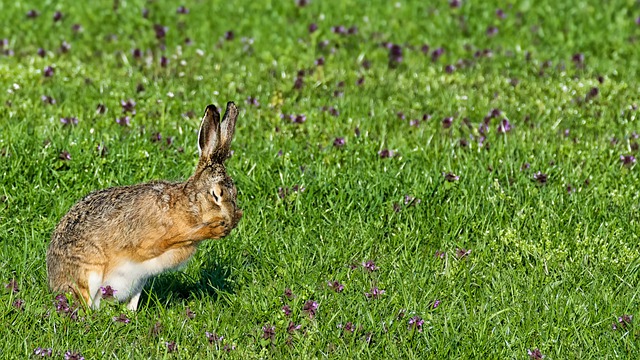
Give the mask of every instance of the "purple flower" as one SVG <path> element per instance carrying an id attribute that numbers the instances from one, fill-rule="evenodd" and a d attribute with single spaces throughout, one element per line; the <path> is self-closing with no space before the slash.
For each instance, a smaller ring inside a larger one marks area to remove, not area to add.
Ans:
<path id="1" fill-rule="evenodd" d="M 294 86 L 293 84 L 294 89 L 299 90 L 304 86 L 304 78 L 300 76 L 298 76 L 294 82 Z"/>
<path id="2" fill-rule="evenodd" d="M 532 350 L 527 350 L 527 354 L 528 354 L 531 360 L 540 360 L 544 358 L 545 357 L 538 348 L 536 348 Z"/>
<path id="3" fill-rule="evenodd" d="M 440 300 L 435 300 L 433 304 L 433 309 L 434 309 L 438 308 L 441 302 Z"/>
<path id="4" fill-rule="evenodd" d="M 158 40 L 162 40 L 165 38 L 168 31 L 168 27 L 166 27 L 160 24 L 154 24 L 154 29 L 155 35 Z"/>
<path id="5" fill-rule="evenodd" d="M 185 315 L 186 315 L 188 319 L 194 319 L 196 316 L 195 312 L 194 312 L 188 307 L 186 307 L 185 311 Z"/>
<path id="6" fill-rule="evenodd" d="M 12 306 L 18 310 L 22 311 L 25 301 L 21 299 L 17 298 L 12 304 Z"/>
<path id="7" fill-rule="evenodd" d="M 303 308 L 303 312 L 307 313 L 308 315 L 312 320 L 316 314 L 316 312 L 319 306 L 317 302 L 312 300 L 308 300 L 304 303 Z"/>
<path id="8" fill-rule="evenodd" d="M 246 101 L 248 105 L 249 104 L 252 105 L 259 108 L 260 104 L 257 98 L 249 96 Z"/>
<path id="9" fill-rule="evenodd" d="M 142 56 L 142 51 L 138 48 L 136 48 L 132 50 L 132 56 L 136 59 L 140 59 Z"/>
<path id="10" fill-rule="evenodd" d="M 535 180 L 540 184 L 546 184 L 546 183 L 548 179 L 548 175 L 539 171 L 533 175 L 534 180 Z"/>
<path id="11" fill-rule="evenodd" d="M 412 196 L 406 195 L 404 197 L 404 203 L 406 207 L 414 206 L 420 203 L 421 203 L 421 199 Z"/>
<path id="12" fill-rule="evenodd" d="M 583 53 L 577 53 L 572 56 L 572 60 L 577 67 L 581 67 L 583 64 L 585 60 L 585 57 Z"/>
<path id="13" fill-rule="evenodd" d="M 584 100 L 589 100 L 599 95 L 599 88 L 597 87 L 592 87 L 588 93 L 587 92 L 586 99 Z"/>
<path id="14" fill-rule="evenodd" d="M 365 296 L 368 298 L 379 299 L 385 292 L 385 290 L 382 290 L 377 287 L 372 287 L 369 293 L 365 293 Z"/>
<path id="15" fill-rule="evenodd" d="M 287 328 L 287 332 L 290 334 L 292 334 L 301 329 L 301 325 L 297 325 L 292 321 L 290 321 L 288 326 Z"/>
<path id="16" fill-rule="evenodd" d="M 351 322 L 347 322 L 344 326 L 342 324 L 338 324 L 338 328 L 342 328 L 343 330 L 343 331 L 352 333 L 356 330 L 356 326 Z"/>
<path id="17" fill-rule="evenodd" d="M 373 260 L 368 260 L 362 264 L 363 268 L 371 272 L 377 271 L 379 268 L 375 263 Z"/>
<path id="18" fill-rule="evenodd" d="M 520 170 L 522 171 L 530 168 L 530 164 L 526 162 L 521 166 Z"/>
<path id="19" fill-rule="evenodd" d="M 639 25 L 640 27 L 640 15 L 635 21 L 636 25 Z"/>
<path id="20" fill-rule="evenodd" d="M 120 101 L 122 107 L 123 113 L 125 113 L 129 112 L 133 115 L 137 114 L 136 113 L 135 106 L 136 108 L 136 102 L 132 99 L 128 99 L 127 101 L 123 100 Z"/>
<path id="21" fill-rule="evenodd" d="M 76 23 L 72 25 L 72 28 L 71 28 L 74 33 L 79 33 L 83 31 L 84 30 L 81 24 Z"/>
<path id="22" fill-rule="evenodd" d="M 449 2 L 449 6 L 452 8 L 457 8 L 461 6 L 461 1 L 459 0 L 450 0 Z"/>
<path id="23" fill-rule="evenodd" d="M 486 35 L 491 37 L 494 36 L 498 33 L 498 28 L 494 26 L 489 26 L 487 29 L 486 33 L 488 34 Z"/>
<path id="24" fill-rule="evenodd" d="M 268 324 L 267 324 L 262 327 L 263 334 L 261 338 L 273 341 L 275 338 L 275 326 Z"/>
<path id="25" fill-rule="evenodd" d="M 511 129 L 511 125 L 508 119 L 504 118 L 498 126 L 498 127 L 497 131 L 500 133 L 506 133 L 510 131 Z"/>
<path id="26" fill-rule="evenodd" d="M 347 31 L 347 32 L 349 35 L 353 35 L 358 33 L 358 29 L 357 26 L 351 26 Z"/>
<path id="27" fill-rule="evenodd" d="M 168 341 L 170 342 L 165 342 L 165 346 L 167 347 L 167 352 L 171 353 L 177 351 L 177 345 L 175 341 Z"/>
<path id="28" fill-rule="evenodd" d="M 39 347 L 35 349 L 34 348 L 33 354 L 38 357 L 51 357 L 53 354 L 53 349 L 51 348 L 45 348 Z"/>
<path id="29" fill-rule="evenodd" d="M 38 48 L 37 53 L 40 57 L 44 58 L 46 55 L 46 51 L 42 48 Z"/>
<path id="30" fill-rule="evenodd" d="M 310 2 L 309 0 L 296 0 L 296 5 L 299 7 L 303 7 L 307 6 Z"/>
<path id="31" fill-rule="evenodd" d="M 27 17 L 32 19 L 37 17 L 41 14 L 37 11 L 38 10 L 32 9 L 28 11 L 26 15 Z"/>
<path id="32" fill-rule="evenodd" d="M 48 66 L 44 68 L 43 75 L 46 77 L 52 77 L 54 75 L 55 71 L 51 66 Z"/>
<path id="33" fill-rule="evenodd" d="M 339 283 L 338 281 L 328 281 L 328 287 L 335 291 L 335 292 L 340 293 L 344 290 L 344 285 Z"/>
<path id="34" fill-rule="evenodd" d="M 340 25 L 339 26 L 335 26 L 331 28 L 331 31 L 337 34 L 345 34 L 346 32 L 346 28 L 344 26 Z"/>
<path id="35" fill-rule="evenodd" d="M 16 280 L 12 278 L 9 281 L 4 287 L 9 290 L 14 294 L 19 292 L 19 290 L 18 285 Z"/>
<path id="36" fill-rule="evenodd" d="M 177 14 L 187 14 L 189 13 L 189 9 L 184 6 L 179 6 L 176 11 Z"/>
<path id="37" fill-rule="evenodd" d="M 65 41 L 64 40 L 61 44 L 60 48 L 60 52 L 62 53 L 66 53 L 71 49 L 71 45 Z"/>
<path id="38" fill-rule="evenodd" d="M 151 141 L 154 142 L 158 142 L 162 140 L 162 136 L 160 132 L 156 132 L 152 134 Z"/>
<path id="39" fill-rule="evenodd" d="M 315 23 L 311 23 L 308 28 L 309 33 L 311 33 L 315 32 L 318 28 L 317 24 Z"/>
<path id="40" fill-rule="evenodd" d="M 287 317 L 291 315 L 292 311 L 289 305 L 284 305 L 282 308 L 282 310 Z"/>
<path id="41" fill-rule="evenodd" d="M 115 317 L 112 318 L 112 321 L 127 324 L 131 321 L 130 320 L 124 313 L 121 313 L 119 316 Z"/>
<path id="42" fill-rule="evenodd" d="M 56 104 L 56 100 L 50 96 L 44 95 L 42 95 L 41 98 L 42 102 L 49 105 L 53 105 Z"/>
<path id="43" fill-rule="evenodd" d="M 462 248 L 457 248 L 456 251 L 456 257 L 459 259 L 461 259 L 469 256 L 471 252 L 470 248 L 469 250 Z"/>
<path id="44" fill-rule="evenodd" d="M 161 56 L 160 61 L 160 66 L 164 68 L 165 66 L 166 68 L 169 62 L 169 59 L 167 57 L 163 56 Z"/>
<path id="45" fill-rule="evenodd" d="M 506 17 L 506 15 L 503 10 L 499 8 L 499 9 L 496 10 L 496 16 L 501 19 L 507 18 Z"/>
<path id="46" fill-rule="evenodd" d="M 459 176 L 458 176 L 453 173 L 449 172 L 445 174 L 444 173 L 444 177 L 446 181 L 450 182 L 454 182 L 459 180 Z"/>
<path id="47" fill-rule="evenodd" d="M 205 335 L 208 340 L 210 344 L 216 343 L 220 343 L 223 341 L 224 337 L 225 336 L 219 336 L 215 333 L 211 333 L 207 331 L 206 330 Z"/>
<path id="48" fill-rule="evenodd" d="M 431 55 L 432 59 L 432 61 L 436 61 L 444 54 L 445 50 L 442 48 L 437 48 L 437 49 L 433 51 Z"/>
<path id="49" fill-rule="evenodd" d="M 102 299 L 110 299 L 114 297 L 115 292 L 118 292 L 109 285 L 105 286 L 102 286 L 99 288 L 101 292 L 101 295 Z"/>
<path id="50" fill-rule="evenodd" d="M 291 300 L 292 299 L 295 297 L 290 288 L 285 288 L 284 292 L 284 296 Z"/>
<path id="51" fill-rule="evenodd" d="M 78 123 L 78 119 L 75 117 L 68 117 L 66 118 L 61 118 L 60 121 L 64 126 L 70 126 L 77 125 Z"/>
<path id="52" fill-rule="evenodd" d="M 438 250 L 437 250 L 434 255 L 434 256 L 438 258 L 443 259 L 445 258 L 446 254 L 444 251 Z"/>
<path id="53" fill-rule="evenodd" d="M 392 44 L 389 48 L 389 63 L 392 67 L 402 62 L 403 58 L 403 51 L 401 46 L 396 44 Z"/>
<path id="54" fill-rule="evenodd" d="M 230 31 L 225 32 L 224 37 L 224 39 L 228 41 L 232 41 L 235 37 L 235 35 L 233 31 L 229 30 Z"/>
<path id="55" fill-rule="evenodd" d="M 393 150 L 385 149 L 378 151 L 378 156 L 379 154 L 380 158 L 391 158 L 395 156 L 395 151 Z"/>
<path id="56" fill-rule="evenodd" d="M 56 11 L 53 16 L 53 21 L 56 22 L 60 21 L 63 17 L 63 15 L 60 11 Z"/>
<path id="57" fill-rule="evenodd" d="M 451 127 L 453 121 L 453 117 L 447 117 L 442 120 L 442 127 L 446 129 Z"/>
<path id="58" fill-rule="evenodd" d="M 450 65 L 446 65 L 444 69 L 446 73 L 450 73 L 449 74 L 453 73 L 456 69 L 454 65 L 448 64 Z"/>
<path id="59" fill-rule="evenodd" d="M 418 316 L 414 316 L 409 319 L 408 324 L 408 329 L 411 330 L 417 330 L 418 332 L 422 332 L 422 328 L 424 323 L 424 320 Z"/>
<path id="60" fill-rule="evenodd" d="M 320 57 L 316 59 L 314 63 L 317 66 L 323 66 L 325 63 L 325 59 L 324 57 Z"/>
<path id="61" fill-rule="evenodd" d="M 306 115 L 302 114 L 297 114 L 299 115 L 292 116 L 291 121 L 296 124 L 301 124 L 305 122 L 306 122 Z"/>
<path id="62" fill-rule="evenodd" d="M 143 18 L 145 18 L 145 19 L 149 17 L 149 10 L 147 8 L 143 8 L 141 12 Z"/>
<path id="63" fill-rule="evenodd" d="M 631 325 L 633 319 L 633 315 L 630 315 L 626 314 L 621 316 L 617 318 L 617 324 L 614 322 L 612 326 L 613 330 L 617 330 L 619 325 L 621 329 L 625 329 L 630 325 Z"/>
<path id="64" fill-rule="evenodd" d="M 129 116 L 124 116 L 120 118 L 116 118 L 115 122 L 124 127 L 131 125 L 130 124 L 130 120 L 131 120 Z"/>
<path id="65" fill-rule="evenodd" d="M 59 155 L 59 159 L 65 161 L 71 160 L 71 156 L 69 152 L 65 150 L 62 150 Z"/>
<path id="66" fill-rule="evenodd" d="M 65 360 L 84 360 L 85 358 L 78 352 L 66 351 L 64 355 Z"/>
<path id="67" fill-rule="evenodd" d="M 338 137 L 334 139 L 333 144 L 334 147 L 338 147 L 339 148 L 344 146 L 345 144 L 345 139 L 342 137 Z"/>

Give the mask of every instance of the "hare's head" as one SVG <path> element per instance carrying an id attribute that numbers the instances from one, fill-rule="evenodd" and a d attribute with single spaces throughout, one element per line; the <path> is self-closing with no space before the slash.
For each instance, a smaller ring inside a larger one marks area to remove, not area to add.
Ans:
<path id="1" fill-rule="evenodd" d="M 234 133 L 238 110 L 233 102 L 228 102 L 224 118 L 220 122 L 220 114 L 214 105 L 207 106 L 200 127 L 198 135 L 198 145 L 200 157 L 195 173 L 189 181 L 192 190 L 190 196 L 190 200 L 193 210 L 198 213 L 199 220 L 204 224 L 212 224 L 224 220 L 228 225 L 229 231 L 235 227 L 242 216 L 242 212 L 237 206 L 236 200 L 237 190 L 232 179 L 227 175 L 224 162 L 230 155 L 230 146 Z"/>

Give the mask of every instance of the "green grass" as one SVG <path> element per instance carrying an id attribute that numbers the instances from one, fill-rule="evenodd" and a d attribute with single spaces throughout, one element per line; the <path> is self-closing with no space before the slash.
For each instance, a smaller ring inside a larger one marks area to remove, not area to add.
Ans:
<path id="1" fill-rule="evenodd" d="M 620 315 L 638 315 L 640 269 L 638 168 L 621 164 L 620 155 L 637 155 L 640 98 L 639 5 L 636 1 L 525 1 L 512 5 L 465 1 L 460 8 L 451 8 L 445 0 L 426 6 L 423 1 L 313 1 L 304 9 L 292 1 L 241 1 L 212 4 L 201 1 L 185 3 L 190 14 L 175 14 L 179 3 L 122 1 L 114 13 L 113 2 L 100 1 L 87 5 L 42 3 L 33 6 L 41 15 L 33 20 L 24 16 L 30 8 L 22 2 L 0 2 L 0 39 L 6 38 L 13 55 L 0 57 L 0 284 L 17 281 L 19 293 L 0 287 L 0 358 L 28 358 L 37 347 L 52 348 L 57 359 L 67 351 L 79 352 L 86 358 L 497 358 L 528 359 L 527 350 L 539 349 L 547 358 L 631 358 L 639 352 L 639 327 L 617 323 Z M 196 133 L 200 114 L 208 103 L 222 104 L 235 99 L 241 111 L 228 169 L 237 185 L 244 218 L 228 238 L 204 242 L 185 270 L 161 275 L 147 284 L 138 313 L 112 303 L 94 312 L 80 311 L 78 321 L 57 312 L 46 282 L 45 251 L 55 225 L 73 203 L 92 190 L 159 179 L 180 180 L 189 176 L 197 163 Z M 132 98 L 138 103 L 129 128 L 114 121 L 123 115 L 120 101 Z M 477 141 L 482 120 L 495 107 L 503 114 L 492 121 L 482 147 Z M 384 41 L 402 45 L 403 61 L 392 69 Z M 446 49 L 436 62 L 419 50 L 423 44 Z M 168 26 L 163 52 L 155 36 L 153 24 Z M 331 26 L 359 26 L 356 35 L 334 35 Z M 302 309 L 308 299 L 320 305 L 312 320 Z M 307 122 L 294 125 L 280 114 L 305 114 Z M 422 332 L 408 330 L 410 317 L 424 318 Z M 512 130 L 503 135 L 496 130 L 501 117 L 508 117 Z M 443 67 L 465 58 L 469 63 L 448 74 Z M 386 290 L 377 300 L 364 296 L 373 286 Z M 221 343 L 208 344 L 205 331 L 225 336 Z M 302 89 L 293 89 L 298 70 L 306 70 Z M 280 198 L 279 188 L 290 189 L 298 184 L 305 189 Z M 274 324 L 276 337 L 264 340 L 262 328 Z M 78 117 L 78 126 L 62 126 L 60 117 Z M 377 153 L 384 148 L 398 152 L 394 158 L 382 159 Z M 380 269 L 369 273 L 360 264 L 371 259 Z M 326 285 L 335 279 L 345 286 L 339 294 Z M 405 194 L 422 199 L 414 206 L 404 206 Z M 112 320 L 123 312 L 132 320 L 127 325 Z M 533 180 L 538 171 L 549 175 L 545 185 Z M 433 116 L 416 127 L 408 125 L 425 114 Z M 481 49 L 492 49 L 492 57 L 473 57 Z M 290 321 L 302 327 L 292 335 L 286 332 Z M 63 40 L 72 45 L 65 55 L 58 50 Z M 56 69 L 52 78 L 42 76 L 47 65 Z M 453 125 L 445 130 L 441 119 L 453 116 Z M 457 258 L 456 249 L 471 249 L 469 256 Z M 349 322 L 356 326 L 354 334 L 339 328 Z M 65 14 L 61 22 L 51 20 L 56 9 Z M 572 56 L 583 53 L 585 63 L 575 65 Z M 143 49 L 144 59 L 133 58 L 133 48 Z M 43 104 L 41 95 L 54 97 L 55 105 Z M 461 178 L 447 183 L 444 174 L 452 172 Z M 259 108 L 244 102 L 250 96 L 258 98 Z M 332 146 L 336 137 L 346 138 L 342 148 Z M 167 68 L 158 64 L 162 54 L 170 58 Z M 498 27 L 496 36 L 486 36 L 489 25 Z M 308 24 L 317 22 L 319 30 L 309 35 Z M 98 103 L 107 106 L 106 114 L 96 114 Z M 40 46 L 48 51 L 44 59 L 35 54 Z M 227 30 L 235 32 L 233 41 L 223 40 Z M 59 160 L 61 151 L 68 151 L 72 160 Z M 175 341 L 178 351 L 169 352 L 166 343 Z M 150 140 L 157 131 L 164 137 L 160 143 Z M 504 8 L 506 19 L 495 16 L 498 7 Z M 293 310 L 288 318 L 281 309 L 285 304 Z M 73 33 L 74 23 L 82 24 L 83 32 Z M 13 304 L 18 298 L 25 301 L 20 311 Z M 322 107 L 336 107 L 336 117 Z M 598 95 L 584 98 L 596 86 Z M 109 149 L 101 158 L 98 145 Z M 325 66 L 313 65 L 322 55 Z M 296 297 L 283 296 L 288 287 Z"/>

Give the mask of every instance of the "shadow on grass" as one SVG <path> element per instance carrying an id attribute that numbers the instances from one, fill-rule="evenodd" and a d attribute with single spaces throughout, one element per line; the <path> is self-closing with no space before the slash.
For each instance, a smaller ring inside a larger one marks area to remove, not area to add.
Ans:
<path id="1" fill-rule="evenodd" d="M 218 266 L 200 269 L 198 277 L 192 277 L 181 271 L 177 271 L 163 274 L 149 280 L 146 285 L 140 300 L 140 307 L 154 308 L 158 306 L 169 306 L 181 303 L 185 300 L 206 298 L 214 301 L 217 300 L 220 292 L 233 293 L 234 291 L 231 283 L 228 279 L 231 273 L 229 269 Z"/>

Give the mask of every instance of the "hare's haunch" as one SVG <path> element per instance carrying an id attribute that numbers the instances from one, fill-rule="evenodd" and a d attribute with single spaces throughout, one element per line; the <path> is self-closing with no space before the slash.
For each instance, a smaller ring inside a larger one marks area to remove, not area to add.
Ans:
<path id="1" fill-rule="evenodd" d="M 229 234 L 243 215 L 236 203 L 237 190 L 232 180 L 226 173 L 224 162 L 228 156 L 238 114 L 236 106 L 229 101 L 222 122 L 216 106 L 207 105 L 198 134 L 198 146 L 200 158 L 194 174 L 185 182 L 175 183 L 161 181 L 129 186 L 109 188 L 89 194 L 73 206 L 61 220 L 54 231 L 47 253 L 47 268 L 49 285 L 53 291 L 72 291 L 93 308 L 98 308 L 104 289 L 114 290 L 113 296 L 120 301 L 128 301 L 128 309 L 136 310 L 143 286 L 148 278 L 186 263 L 195 252 L 199 243 L 206 239 L 219 239 Z"/>

